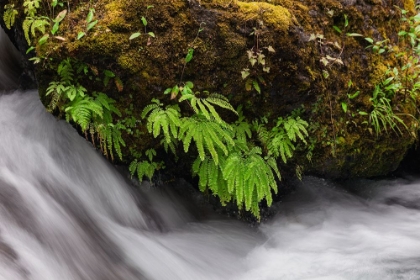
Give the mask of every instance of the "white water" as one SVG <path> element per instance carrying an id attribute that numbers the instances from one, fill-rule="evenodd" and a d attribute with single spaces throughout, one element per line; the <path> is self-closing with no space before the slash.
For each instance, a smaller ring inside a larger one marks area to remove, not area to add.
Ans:
<path id="1" fill-rule="evenodd" d="M 134 192 L 124 179 L 82 138 L 70 126 L 48 114 L 38 100 L 36 92 L 11 92 L 0 96 L 0 280 L 18 280 L 22 279 L 41 280 L 129 280 L 134 279 L 181 280 L 232 279 L 236 280 L 307 279 L 420 279 L 420 183 L 416 181 L 363 181 L 347 183 L 346 189 L 353 193 L 325 180 L 309 177 L 297 184 L 296 192 L 274 206 L 278 211 L 277 217 L 256 229 L 230 220 L 195 221 L 194 217 L 172 193 L 151 188 L 144 193 Z M 17 79 L 3 59 L 5 50 L 0 48 L 0 87 L 9 88 L 16 84 Z"/>

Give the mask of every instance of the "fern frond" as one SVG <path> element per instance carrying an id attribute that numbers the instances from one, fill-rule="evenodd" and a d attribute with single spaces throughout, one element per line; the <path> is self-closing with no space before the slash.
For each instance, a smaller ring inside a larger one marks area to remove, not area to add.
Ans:
<path id="1" fill-rule="evenodd" d="M 222 95 L 218 94 L 213 94 L 206 98 L 200 98 L 191 93 L 188 94 L 184 94 L 178 101 L 181 102 L 186 100 L 190 101 L 191 108 L 193 109 L 196 114 L 202 114 L 205 118 L 209 120 L 213 118 L 216 122 L 223 123 L 223 121 L 220 116 L 217 112 L 212 104 L 216 105 L 223 108 L 227 109 L 237 114 L 236 110 L 232 107 L 227 98 Z"/>
<path id="2" fill-rule="evenodd" d="M 238 115 L 238 113 L 233 107 L 230 103 L 228 99 L 224 96 L 220 94 L 214 93 L 205 99 L 208 101 L 208 102 L 218 106 L 225 109 L 229 110 L 237 115 Z"/>
<path id="3" fill-rule="evenodd" d="M 308 127 L 308 123 L 300 118 L 301 117 L 293 118 L 289 117 L 285 122 L 284 124 L 284 128 L 286 131 L 288 136 L 291 141 L 296 142 L 297 139 L 296 136 L 306 144 L 305 136 L 308 136 L 308 131 L 307 133 L 306 127 Z"/>
<path id="4" fill-rule="evenodd" d="M 112 114 L 115 114 L 120 117 L 122 116 L 120 111 L 113 105 L 117 102 L 115 100 L 109 97 L 105 94 L 101 92 L 93 92 L 93 94 L 92 94 L 95 98 L 95 102 L 99 104 L 100 106 L 104 108 L 104 116 L 106 111 L 107 116 L 106 118 L 108 122 L 112 122 Z M 106 116 L 102 117 L 105 118 L 105 117 Z"/>
<path id="5" fill-rule="evenodd" d="M 268 152 L 269 150 L 268 154 L 277 157 L 281 157 L 284 163 L 288 163 L 287 162 L 288 159 L 293 157 L 293 152 L 295 149 L 295 147 L 291 141 L 288 137 L 285 131 L 280 131 L 280 132 L 271 137 L 271 138 L 267 146 Z"/>
<path id="6" fill-rule="evenodd" d="M 31 43 L 31 42 L 29 34 L 30 28 L 34 20 L 34 19 L 30 17 L 26 17 L 22 24 L 22 26 L 24 33 L 25 38 L 29 46 Z"/>
<path id="7" fill-rule="evenodd" d="M 278 179 L 281 180 L 281 175 L 279 170 L 277 164 L 276 160 L 272 157 L 269 157 L 265 159 L 266 162 L 269 167 L 271 167 L 271 168 L 275 173 Z M 272 189 L 275 191 L 276 191 L 276 189 Z"/>
<path id="8" fill-rule="evenodd" d="M 131 177 L 135 174 L 137 167 L 137 163 L 138 163 L 137 159 L 135 159 L 130 163 L 129 167 L 129 171 L 131 175 Z"/>
<path id="9" fill-rule="evenodd" d="M 14 4 L 8 4 L 4 6 L 5 11 L 4 9 L 3 19 L 5 23 L 7 29 L 11 29 L 11 28 L 14 24 L 16 16 L 18 13 L 19 12 L 15 9 L 14 8 Z"/>
<path id="10" fill-rule="evenodd" d="M 45 29 L 47 25 L 48 27 L 50 24 L 46 19 L 42 18 L 35 18 L 31 25 L 31 33 L 34 38 L 36 36 L 36 32 L 37 30 L 43 34 L 45 33 Z"/>
<path id="11" fill-rule="evenodd" d="M 204 161 L 205 155 L 205 150 L 209 151 L 217 166 L 218 162 L 218 154 L 215 149 L 216 146 L 222 150 L 226 155 L 228 152 L 227 144 L 234 146 L 235 144 L 230 134 L 227 129 L 231 129 L 231 127 L 227 125 L 223 126 L 217 123 L 199 115 L 186 118 L 183 118 L 179 133 L 179 139 L 184 143 L 184 151 L 188 152 L 191 141 L 193 139 L 198 150 L 200 158 Z"/>
<path id="12" fill-rule="evenodd" d="M 74 70 L 72 66 L 70 58 L 68 58 L 61 61 L 57 69 L 57 73 L 58 73 L 61 79 L 61 82 L 66 85 L 70 85 L 73 84 Z"/>
<path id="13" fill-rule="evenodd" d="M 180 116 L 180 110 L 178 106 L 168 106 L 163 110 L 162 105 L 159 100 L 153 100 L 154 104 L 151 104 L 145 107 L 142 113 L 142 118 L 146 118 L 148 114 L 146 126 L 150 134 L 151 132 L 156 139 L 161 133 L 163 131 L 165 141 L 169 144 L 173 141 L 178 138 L 178 129 L 181 125 Z"/>
<path id="14" fill-rule="evenodd" d="M 256 124 L 258 125 L 254 125 L 257 135 L 258 139 L 263 145 L 265 147 L 267 147 L 270 140 L 270 134 L 265 126 L 261 124 Z"/>
<path id="15" fill-rule="evenodd" d="M 126 145 L 124 140 L 123 140 L 121 131 L 126 129 L 126 127 L 120 123 L 115 124 L 117 125 L 113 125 L 111 129 L 112 133 L 112 147 L 109 149 L 113 148 L 116 152 L 121 161 L 122 159 L 122 155 L 121 146 L 125 147 Z"/>
<path id="16" fill-rule="evenodd" d="M 199 157 L 193 162 L 192 169 L 192 174 L 193 176 L 198 175 L 202 161 Z"/>
<path id="17" fill-rule="evenodd" d="M 40 0 L 24 0 L 23 4 L 24 10 L 24 11 L 27 16 L 34 17 L 37 11 L 37 10 L 40 6 Z"/>
<path id="18" fill-rule="evenodd" d="M 251 126 L 249 123 L 240 118 L 234 123 L 233 128 L 234 134 L 236 139 L 241 142 L 245 143 L 247 142 L 247 138 L 251 138 L 252 137 Z"/>
<path id="19" fill-rule="evenodd" d="M 52 81 L 53 82 L 50 82 L 49 86 L 46 91 L 46 96 L 52 95 L 51 96 L 51 100 L 48 106 L 48 110 L 52 111 L 55 110 L 58 105 L 58 104 L 62 98 L 63 94 L 65 91 L 66 87 L 60 82 L 56 82 Z"/>
<path id="20" fill-rule="evenodd" d="M 223 177 L 227 182 L 228 192 L 231 193 L 233 192 L 235 185 L 235 181 L 239 178 L 237 177 L 242 175 L 240 171 L 240 166 L 242 163 L 242 159 L 239 153 L 231 153 L 228 157 L 226 161 L 224 166 L 222 168 Z"/>
<path id="21" fill-rule="evenodd" d="M 78 98 L 68 104 L 65 109 L 66 115 L 68 116 L 76 123 L 81 127 L 84 132 L 87 129 L 92 119 L 92 113 L 99 114 L 97 115 L 102 115 L 102 107 L 95 103 L 91 98 L 86 96 L 86 98 Z"/>
<path id="22" fill-rule="evenodd" d="M 198 171 L 199 181 L 199 187 L 200 191 L 204 192 L 206 190 L 208 183 L 208 169 L 207 171 L 208 163 L 208 159 L 201 160 L 201 158 L 197 158 L 200 159 L 200 163 Z"/>
<path id="23" fill-rule="evenodd" d="M 169 149 L 176 157 L 176 147 L 178 143 L 176 140 L 177 139 L 173 139 L 175 140 L 169 143 L 166 142 L 165 139 L 162 139 L 160 143 L 162 145 L 163 145 L 165 151 L 167 154 Z"/>
<path id="24" fill-rule="evenodd" d="M 157 99 L 154 98 L 151 100 L 152 104 L 147 105 L 143 110 L 141 116 L 144 119 L 150 111 L 154 111 L 156 109 L 160 107 L 162 107 L 163 104 Z"/>

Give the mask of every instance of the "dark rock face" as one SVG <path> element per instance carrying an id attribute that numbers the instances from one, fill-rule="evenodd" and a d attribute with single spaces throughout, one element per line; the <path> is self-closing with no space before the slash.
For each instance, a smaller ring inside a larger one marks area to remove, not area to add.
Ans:
<path id="1" fill-rule="evenodd" d="M 8 42 L 1 45 L 1 62 L 2 66 L 1 69 L 8 69 L 6 75 L 3 73 L 2 77 L 9 76 L 12 81 L 0 81 L 0 85 L 2 89 L 11 90 L 19 88 L 24 90 L 37 88 L 33 64 L 32 62 L 28 61 L 29 56 L 25 54 L 28 47 L 21 30 L 15 27 L 10 30 L 6 28 L 3 21 L 0 21 L 0 24 L 2 28 L 0 36 L 0 40 Z M 7 82 L 10 85 L 6 85 Z"/>
<path id="2" fill-rule="evenodd" d="M 0 30 L 0 40 L 7 42 L 0 45 L 0 75 L 2 78 L 0 81 L 0 90 L 12 90 L 17 88 L 19 83 L 19 76 L 21 71 L 19 63 L 19 59 L 20 55 L 18 51 L 14 47 L 7 37 L 3 30 Z"/>
<path id="3" fill-rule="evenodd" d="M 369 37 L 376 41 L 387 40 L 391 46 L 399 46 L 397 32 L 401 29 L 399 7 L 414 12 L 414 1 L 369 1 L 360 0 L 296 1 L 288 0 L 265 2 L 214 0 L 191 1 L 177 0 L 156 0 L 150 9 L 142 1 L 126 0 L 118 1 L 102 0 L 95 3 L 95 19 L 99 20 L 97 27 L 80 40 L 76 39 L 77 33 L 85 28 L 88 3 L 79 3 L 71 7 L 71 12 L 61 24 L 58 34 L 65 41 L 52 39 L 42 46 L 37 46 L 38 56 L 52 58 L 36 69 L 37 77 L 42 98 L 59 61 L 68 56 L 85 63 L 95 69 L 109 69 L 124 82 L 124 90 L 120 93 L 117 87 L 111 83 L 104 87 L 102 83 L 94 84 L 86 80 L 89 90 L 102 90 L 116 100 L 121 110 L 133 104 L 133 115 L 139 119 L 141 110 L 154 98 L 166 100 L 162 93 L 164 89 L 179 83 L 188 47 L 194 49 L 194 59 L 184 68 L 183 81 L 193 81 L 197 91 L 218 92 L 228 96 L 234 106 L 243 105 L 245 114 L 249 120 L 266 116 L 270 120 L 286 115 L 298 108 L 302 108 L 302 117 L 310 123 L 310 142 L 314 144 L 311 161 L 306 160 L 308 150 L 298 149 L 296 162 L 312 174 L 334 177 L 357 177 L 383 175 L 395 169 L 414 140 L 410 135 L 396 136 L 393 132 L 376 137 L 366 122 L 367 118 L 358 114 L 358 110 L 368 112 L 373 108 L 369 100 L 376 84 L 382 81 L 388 65 L 396 65 L 397 61 L 389 55 L 378 55 L 366 49 L 368 43 L 363 37 Z M 264 77 L 261 83 L 262 94 L 247 90 L 240 71 L 250 67 L 252 75 Z M 247 52 L 262 49 L 270 72 L 263 72 L 260 66 L 251 67 Z M 20 26 L 24 18 L 18 18 L 12 34 L 15 43 L 22 53 L 27 49 Z M 128 144 L 142 150 L 155 144 L 154 140 L 143 135 L 141 139 L 127 135 Z M 129 40 L 130 35 L 139 30 L 143 33 L 154 32 L 155 38 L 144 34 L 134 40 Z M 415 108 L 401 103 L 400 111 L 415 114 Z M 357 98 L 349 100 L 347 95 L 359 90 L 361 94 Z M 344 113 L 341 107 L 343 102 L 347 102 L 348 110 Z M 235 117 L 226 113 L 224 117 L 231 122 Z M 345 33 L 358 33 L 363 36 L 346 36 Z M 142 23 L 141 16 L 147 18 L 147 27 Z M 266 51 L 270 45 L 276 53 Z M 6 1 L 1 0 L 0 5 L 2 10 Z M 410 126 L 412 121 L 408 117 L 405 121 Z"/>

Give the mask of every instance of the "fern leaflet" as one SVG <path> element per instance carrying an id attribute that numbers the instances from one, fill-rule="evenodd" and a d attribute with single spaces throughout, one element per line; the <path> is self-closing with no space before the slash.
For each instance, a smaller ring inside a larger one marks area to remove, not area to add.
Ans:
<path id="1" fill-rule="evenodd" d="M 193 175 L 198 175 L 199 179 L 199 189 L 204 192 L 207 188 L 211 190 L 213 194 L 218 196 L 223 204 L 230 201 L 235 200 L 239 208 L 244 208 L 258 218 L 260 217 L 259 208 L 259 202 L 265 199 L 270 207 L 272 200 L 272 196 L 271 191 L 277 192 L 276 175 L 280 180 L 280 173 L 275 162 L 274 158 L 263 158 L 261 148 L 257 147 L 250 149 L 238 149 L 238 146 L 229 146 L 232 148 L 227 156 L 220 152 L 219 164 L 216 164 L 213 157 L 205 156 L 204 161 L 199 157 L 196 159 L 192 167 Z"/>
<path id="2" fill-rule="evenodd" d="M 18 14 L 18 12 L 15 8 L 14 10 L 14 4 L 6 4 L 4 8 L 3 20 L 4 20 L 6 27 L 6 28 L 11 29 L 11 28 L 14 24 L 16 15 Z"/>
<path id="3" fill-rule="evenodd" d="M 142 118 L 146 118 L 148 114 L 147 121 L 147 128 L 150 134 L 151 132 L 155 138 L 159 136 L 162 129 L 164 136 L 165 142 L 169 144 L 174 140 L 178 138 L 178 129 L 181 125 L 180 116 L 180 110 L 178 106 L 167 106 L 163 110 L 163 104 L 157 99 L 152 100 L 153 103 L 145 107 L 142 113 Z"/>
<path id="4" fill-rule="evenodd" d="M 213 119 L 217 122 L 222 124 L 224 122 L 219 115 L 212 104 L 216 105 L 223 108 L 227 109 L 237 114 L 235 110 L 224 96 L 219 94 L 212 94 L 206 98 L 198 98 L 195 94 L 191 92 L 192 93 L 186 93 L 179 99 L 179 103 L 186 100 L 189 100 L 191 107 L 196 114 L 202 114 L 205 118 L 209 120 Z"/>
<path id="5" fill-rule="evenodd" d="M 226 123 L 221 124 L 215 121 L 209 120 L 201 115 L 194 115 L 194 116 L 182 119 L 182 122 L 179 133 L 179 138 L 183 143 L 185 152 L 188 152 L 192 139 L 194 141 L 201 159 L 204 160 L 205 156 L 205 150 L 209 151 L 216 165 L 218 164 L 218 158 L 219 154 L 216 150 L 216 147 L 220 148 L 226 156 L 228 153 L 228 149 L 227 145 L 233 145 L 235 144 L 231 136 L 231 132 L 232 128 Z"/>

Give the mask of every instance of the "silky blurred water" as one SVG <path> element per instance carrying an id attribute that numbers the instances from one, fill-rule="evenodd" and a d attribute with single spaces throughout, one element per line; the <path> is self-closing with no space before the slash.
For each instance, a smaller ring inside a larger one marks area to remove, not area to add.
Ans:
<path id="1" fill-rule="evenodd" d="M 4 46 L 4 34 L 0 34 L 0 88 L 4 90 L 0 98 L 0 279 L 9 280 L 29 279 L 34 280 L 82 279 L 105 280 L 155 279 L 159 280 L 256 279 L 268 280 L 275 279 L 420 279 L 420 182 L 416 179 L 400 179 L 376 181 L 362 180 L 338 184 L 310 176 L 296 183 L 296 191 L 274 206 L 278 214 L 271 220 L 256 227 L 208 214 L 208 219 L 196 219 L 197 212 L 202 210 L 187 202 L 169 190 L 144 185 L 143 191 L 137 191 L 86 141 L 67 123 L 57 120 L 45 111 L 35 91 L 21 92 L 9 90 L 17 87 L 18 78 L 10 59 L 17 59 L 10 45 Z"/>

